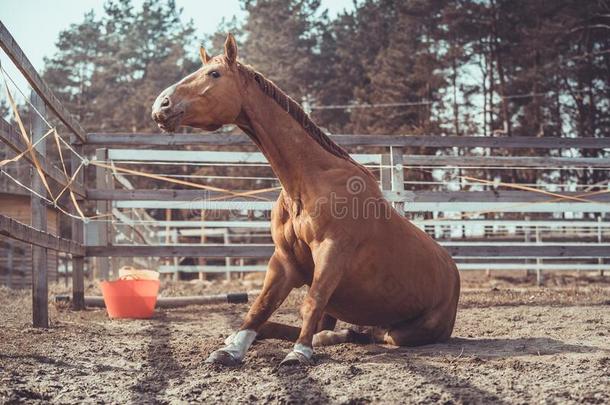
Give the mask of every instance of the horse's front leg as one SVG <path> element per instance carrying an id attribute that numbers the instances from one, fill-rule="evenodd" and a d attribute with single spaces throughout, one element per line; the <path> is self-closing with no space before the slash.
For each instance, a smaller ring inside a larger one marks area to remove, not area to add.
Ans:
<path id="1" fill-rule="evenodd" d="M 251 307 L 241 327 L 224 341 L 226 346 L 211 353 L 206 362 L 227 365 L 236 365 L 242 361 L 248 349 L 255 339 L 260 328 L 282 303 L 293 288 L 300 286 L 302 282 L 297 274 L 294 263 L 288 256 L 276 251 L 269 262 L 262 290 Z"/>
<path id="2" fill-rule="evenodd" d="M 301 306 L 302 326 L 299 336 L 294 346 L 293 351 L 288 354 L 282 362 L 281 365 L 306 364 L 311 364 L 313 353 L 312 342 L 314 334 L 318 332 L 318 326 L 328 302 L 335 290 L 345 271 L 346 258 L 351 254 L 343 247 L 331 240 L 325 240 L 316 248 L 312 250 L 315 267 L 313 280 L 308 292 Z"/>

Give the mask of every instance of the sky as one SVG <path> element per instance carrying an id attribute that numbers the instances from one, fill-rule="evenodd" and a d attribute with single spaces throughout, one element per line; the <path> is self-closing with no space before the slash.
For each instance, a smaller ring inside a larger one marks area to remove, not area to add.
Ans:
<path id="1" fill-rule="evenodd" d="M 55 45 L 59 32 L 67 28 L 72 24 L 81 22 L 85 13 L 92 10 L 99 15 L 103 12 L 104 0 L 0 0 L 0 19 L 11 33 L 36 69 L 39 73 L 44 65 L 44 56 L 50 56 L 54 53 Z M 223 18 L 230 19 L 236 15 L 238 19 L 243 18 L 245 14 L 241 8 L 239 0 L 176 0 L 177 6 L 184 9 L 182 14 L 185 20 L 192 19 L 200 37 L 207 33 L 213 33 Z M 346 9 L 353 10 L 353 0 L 322 0 L 322 8 L 328 9 L 331 17 Z M 4 53 L 0 51 L 0 63 L 17 82 L 21 88 L 25 83 Z M 133 0 L 133 4 L 137 7 L 141 6 L 142 0 Z"/>

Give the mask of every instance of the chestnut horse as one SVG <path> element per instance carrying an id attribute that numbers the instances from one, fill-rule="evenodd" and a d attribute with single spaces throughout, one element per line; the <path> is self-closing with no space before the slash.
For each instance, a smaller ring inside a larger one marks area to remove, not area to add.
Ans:
<path id="1" fill-rule="evenodd" d="M 160 93 L 152 108 L 152 116 L 162 130 L 171 132 L 182 125 L 213 131 L 227 124 L 235 124 L 249 136 L 266 157 L 282 185 L 282 191 L 272 211 L 271 231 L 275 249 L 269 261 L 263 287 L 238 331 L 225 340 L 226 346 L 212 353 L 206 361 L 228 365 L 240 363 L 255 338 L 281 338 L 297 342 L 281 364 L 310 364 L 314 346 L 344 342 L 374 342 L 403 346 L 411 346 L 446 341 L 453 331 L 460 288 L 459 273 L 450 255 L 429 236 L 395 211 L 389 202 L 385 200 L 373 175 L 321 131 L 297 103 L 261 74 L 237 61 L 237 45 L 230 33 L 225 42 L 224 54 L 212 58 L 200 48 L 203 67 Z M 292 290 L 305 284 L 310 286 L 301 306 L 302 328 L 267 321 Z M 337 319 L 359 327 L 333 332 Z"/>

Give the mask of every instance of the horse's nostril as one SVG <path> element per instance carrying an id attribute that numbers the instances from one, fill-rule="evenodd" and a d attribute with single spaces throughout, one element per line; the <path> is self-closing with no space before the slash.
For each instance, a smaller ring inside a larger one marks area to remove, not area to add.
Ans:
<path id="1" fill-rule="evenodd" d="M 161 105 L 162 108 L 166 108 L 170 106 L 170 102 L 169 97 L 168 99 L 167 97 L 163 99 Z"/>

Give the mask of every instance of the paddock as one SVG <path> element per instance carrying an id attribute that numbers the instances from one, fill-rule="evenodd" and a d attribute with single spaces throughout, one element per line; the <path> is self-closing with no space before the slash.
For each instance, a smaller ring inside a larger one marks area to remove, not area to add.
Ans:
<path id="1" fill-rule="evenodd" d="M 458 262 L 463 290 L 454 337 L 448 343 L 409 349 L 347 344 L 318 349 L 314 367 L 284 371 L 276 367 L 291 344 L 275 341 L 256 343 L 241 367 L 226 369 L 204 364 L 205 359 L 241 321 L 248 304 L 224 304 L 157 310 L 155 318 L 145 321 L 110 321 L 103 309 L 86 307 L 85 295 L 99 295 L 99 281 L 116 277 L 118 268 L 125 264 L 155 269 L 163 273 L 162 297 L 238 292 L 256 293 L 273 247 L 269 232 L 269 212 L 280 188 L 265 159 L 247 137 L 232 130 L 205 134 L 87 133 L 56 98 L 1 22 L 0 45 L 29 83 L 31 114 L 29 127 L 0 120 L 0 141 L 13 151 L 1 174 L 31 195 L 29 223 L 0 214 L 0 236 L 31 246 L 31 291 L 0 287 L 0 400 L 4 401 L 73 402 L 88 400 L 104 402 L 161 402 L 184 401 L 264 402 L 426 402 L 610 402 L 610 351 L 608 345 L 610 290 L 607 273 L 610 268 L 609 185 L 562 182 L 509 183 L 479 173 L 531 170 L 547 173 L 574 170 L 610 170 L 610 159 L 580 157 L 579 151 L 610 148 L 610 138 L 464 137 L 436 135 L 411 136 L 343 134 L 330 136 L 376 175 L 383 194 L 398 210 L 441 243 Z M 294 291 L 275 318 L 298 325 L 298 304 L 305 290 Z M 64 283 L 49 283 L 49 253 L 57 254 Z M 34 168 L 26 183 L 10 170 L 10 164 L 22 159 Z M 47 227 L 47 210 L 53 210 L 69 233 Z M 224 179 L 240 181 L 240 190 L 213 186 Z M 555 157 L 531 157 L 531 150 L 555 150 Z M 204 168 L 226 167 L 226 175 L 210 175 Z M 58 293 L 72 296 L 69 305 L 52 300 Z M 409 172 L 422 173 L 421 180 L 408 180 Z M 475 151 L 475 156 L 461 156 L 463 150 Z M 267 170 L 268 174 L 252 173 L 252 168 Z"/>
<path id="2" fill-rule="evenodd" d="M 145 321 L 110 321 L 102 308 L 76 312 L 64 306 L 50 305 L 51 329 L 30 328 L 29 297 L 27 293 L 0 289 L 0 315 L 2 343 L 0 347 L 0 397 L 3 401 L 78 402 L 88 399 L 99 402 L 179 402 L 364 403 L 368 402 L 497 403 L 607 403 L 610 399 L 607 387 L 610 379 L 610 349 L 608 345 L 610 285 L 589 277 L 564 272 L 545 279 L 545 288 L 532 288 L 533 277 L 526 279 L 509 272 L 491 281 L 482 273 L 470 272 L 463 276 L 465 282 L 454 337 L 446 344 L 409 348 L 346 344 L 318 349 L 315 366 L 303 370 L 281 371 L 276 366 L 291 347 L 290 342 L 264 341 L 254 345 L 241 367 L 228 369 L 203 364 L 207 354 L 221 345 L 224 337 L 238 325 L 248 305 L 194 306 L 157 312 L 153 319 Z M 260 287 L 260 280 L 197 282 L 166 282 L 162 290 L 163 295 L 211 294 Z M 304 291 L 300 290 L 291 295 L 276 317 L 279 321 L 298 324 L 298 305 Z M 69 291 L 60 284 L 50 287 L 54 294 Z M 87 294 L 100 294 L 96 286 L 87 287 Z"/>

